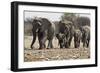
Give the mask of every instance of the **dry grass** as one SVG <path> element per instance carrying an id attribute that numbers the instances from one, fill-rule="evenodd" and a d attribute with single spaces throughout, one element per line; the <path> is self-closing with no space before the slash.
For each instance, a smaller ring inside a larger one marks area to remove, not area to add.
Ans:
<path id="1" fill-rule="evenodd" d="M 53 40 L 54 48 L 48 49 L 46 49 L 38 50 L 39 46 L 37 38 L 36 41 L 34 45 L 35 48 L 34 49 L 30 49 L 30 45 L 32 40 L 32 36 L 25 36 L 24 41 L 24 48 L 25 46 L 24 53 L 24 60 L 25 62 L 38 61 L 45 61 L 58 60 L 62 60 L 77 59 L 86 59 L 90 58 L 90 48 L 83 48 L 82 46 L 82 42 L 80 48 L 72 48 L 75 46 L 73 45 L 74 43 L 72 40 L 71 47 L 70 48 L 66 48 L 62 49 L 59 48 L 57 39 L 55 37 Z M 48 40 L 46 43 L 46 47 L 48 42 Z"/>

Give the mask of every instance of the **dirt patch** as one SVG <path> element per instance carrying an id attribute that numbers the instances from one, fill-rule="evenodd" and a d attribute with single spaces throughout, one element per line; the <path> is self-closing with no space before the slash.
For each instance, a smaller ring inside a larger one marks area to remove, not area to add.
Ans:
<path id="1" fill-rule="evenodd" d="M 63 60 L 76 59 L 86 59 L 90 58 L 90 52 L 88 48 L 81 48 L 77 49 L 75 48 L 73 49 L 51 49 L 47 50 L 49 49 L 37 50 L 25 50 L 24 55 L 25 56 L 24 60 L 25 62 L 38 61 L 46 61 L 59 60 Z"/>
<path id="2" fill-rule="evenodd" d="M 30 62 L 35 61 L 33 62 L 38 61 L 47 61 L 58 60 L 62 60 L 77 59 L 89 59 L 90 57 L 90 48 L 84 48 L 83 49 L 82 44 L 81 42 L 80 48 L 74 48 L 74 43 L 72 39 L 71 47 L 69 48 L 62 48 L 64 49 L 59 48 L 58 41 L 55 37 L 53 40 L 53 44 L 54 48 L 48 49 L 43 49 L 39 50 L 38 47 L 39 49 L 38 39 L 36 39 L 36 43 L 35 41 L 34 46 L 36 48 L 30 49 L 30 45 L 32 40 L 32 36 L 25 36 L 24 39 L 24 48 L 25 46 L 24 53 L 24 61 L 26 62 Z M 46 47 L 48 43 L 48 42 L 47 40 L 46 43 Z"/>

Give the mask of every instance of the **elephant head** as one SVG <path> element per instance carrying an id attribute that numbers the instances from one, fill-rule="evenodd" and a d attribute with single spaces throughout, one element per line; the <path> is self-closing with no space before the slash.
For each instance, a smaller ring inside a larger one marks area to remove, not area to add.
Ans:
<path id="1" fill-rule="evenodd" d="M 38 28 L 42 25 L 41 22 L 42 21 L 38 18 L 34 18 L 33 22 L 32 23 L 33 29 L 32 30 L 33 32 L 37 32 Z"/>

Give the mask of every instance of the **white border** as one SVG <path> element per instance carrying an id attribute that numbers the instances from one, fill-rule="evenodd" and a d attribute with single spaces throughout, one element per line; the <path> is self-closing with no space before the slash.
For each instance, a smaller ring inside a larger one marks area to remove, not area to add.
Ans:
<path id="1" fill-rule="evenodd" d="M 18 36 L 19 34 L 18 38 L 18 42 L 19 40 L 18 45 L 19 45 L 18 48 L 18 68 L 28 68 L 43 67 L 58 66 L 62 66 L 67 65 L 65 66 L 78 65 L 91 64 L 95 64 L 95 27 L 94 29 L 95 25 L 95 11 L 92 9 L 84 9 L 80 8 L 82 9 L 76 8 L 67 8 L 53 7 L 35 6 L 20 5 L 18 7 L 19 11 L 18 9 L 18 22 L 19 20 L 18 25 Z M 56 61 L 52 61 L 38 62 L 24 62 L 24 53 L 23 55 L 24 51 L 24 45 L 23 47 L 24 41 L 23 43 L 24 39 L 24 25 L 23 12 L 24 10 L 28 10 L 31 11 L 29 10 L 36 11 L 46 11 L 61 12 L 66 12 L 81 13 L 90 13 L 91 15 L 90 20 L 91 18 L 91 41 L 90 45 L 91 43 L 91 49 L 90 47 L 91 56 L 90 54 L 91 58 L 89 59 L 71 60 Z"/>

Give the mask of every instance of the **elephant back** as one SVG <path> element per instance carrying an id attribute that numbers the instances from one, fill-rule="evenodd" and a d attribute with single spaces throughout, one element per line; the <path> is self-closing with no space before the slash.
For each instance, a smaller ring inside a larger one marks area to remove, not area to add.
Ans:
<path id="1" fill-rule="evenodd" d="M 52 24 L 49 20 L 45 18 L 41 18 L 40 20 L 42 21 L 40 21 L 42 26 L 41 27 L 41 32 L 49 29 L 52 25 Z"/>

